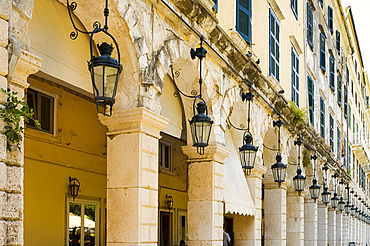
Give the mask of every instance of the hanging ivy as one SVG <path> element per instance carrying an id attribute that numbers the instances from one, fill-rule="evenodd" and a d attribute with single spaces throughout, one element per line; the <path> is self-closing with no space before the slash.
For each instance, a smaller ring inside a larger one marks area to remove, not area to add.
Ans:
<path id="1" fill-rule="evenodd" d="M 34 114 L 33 109 L 30 109 L 23 97 L 20 101 L 17 97 L 17 92 L 6 91 L 1 87 L 2 94 L 3 92 L 7 96 L 7 100 L 3 108 L 0 108 L 0 119 L 2 119 L 5 124 L 4 128 L 5 132 L 4 133 L 7 138 L 7 148 L 10 152 L 12 150 L 12 146 L 16 146 L 20 150 L 21 147 L 20 144 L 23 138 L 24 129 L 21 125 L 21 118 L 23 117 L 25 122 L 33 121 L 38 129 L 42 127 L 39 122 L 33 118 Z"/>

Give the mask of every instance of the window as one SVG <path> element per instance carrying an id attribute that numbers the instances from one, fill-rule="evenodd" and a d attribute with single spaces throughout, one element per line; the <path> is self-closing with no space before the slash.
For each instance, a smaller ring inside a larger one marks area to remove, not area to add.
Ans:
<path id="1" fill-rule="evenodd" d="M 352 116 L 351 111 L 351 106 L 352 105 L 348 104 L 348 116 L 347 120 L 348 118 L 348 123 L 347 123 L 350 129 L 351 129 L 351 114 Z"/>
<path id="2" fill-rule="evenodd" d="M 75 246 L 84 245 L 92 245 L 90 246 L 100 245 L 99 240 L 99 231 L 100 227 L 99 220 L 99 201 L 78 200 L 72 201 L 72 199 L 68 199 L 67 204 L 68 204 L 67 211 L 67 217 L 68 223 L 67 233 L 68 237 L 67 240 L 66 245 L 77 245 Z"/>
<path id="3" fill-rule="evenodd" d="M 172 171 L 172 147 L 170 144 L 160 141 L 159 144 L 159 155 L 158 153 L 159 161 L 159 168 L 167 170 Z"/>
<path id="4" fill-rule="evenodd" d="M 212 0 L 214 3 L 213 9 L 217 14 L 218 10 L 218 0 Z"/>
<path id="5" fill-rule="evenodd" d="M 329 121 L 330 125 L 329 132 L 330 130 L 329 138 L 330 136 L 329 143 L 331 147 L 331 151 L 334 152 L 334 120 L 332 115 L 330 113 L 329 116 Z"/>
<path id="6" fill-rule="evenodd" d="M 41 129 L 38 129 L 33 121 L 28 122 L 26 126 L 45 132 L 53 134 L 54 132 L 54 97 L 40 92 L 30 88 L 27 91 L 27 103 L 30 109 L 33 109 L 34 113 L 34 118 L 39 121 L 41 125 Z"/>
<path id="7" fill-rule="evenodd" d="M 294 48 L 292 46 L 291 49 L 291 80 L 292 85 L 291 92 L 291 99 L 299 108 L 299 59 Z"/>
<path id="8" fill-rule="evenodd" d="M 340 75 L 337 75 L 337 102 L 340 107 L 342 104 L 342 79 Z"/>
<path id="9" fill-rule="evenodd" d="M 236 28 L 239 34 L 244 38 L 247 43 L 251 43 L 251 0 L 237 0 L 237 15 Z"/>
<path id="10" fill-rule="evenodd" d="M 333 57 L 331 55 L 329 58 L 329 82 L 330 88 L 333 92 L 335 89 L 335 61 Z"/>
<path id="11" fill-rule="evenodd" d="M 309 114 L 309 119 L 312 126 L 314 126 L 314 84 L 312 79 L 308 75 L 307 79 L 308 87 L 308 96 Z"/>
<path id="12" fill-rule="evenodd" d="M 344 94 L 343 92 L 344 96 L 344 117 L 347 118 L 348 114 L 348 97 L 347 86 L 344 86 Z"/>
<path id="13" fill-rule="evenodd" d="M 328 26 L 331 33 L 333 33 L 333 10 L 329 5 L 328 7 Z"/>
<path id="14" fill-rule="evenodd" d="M 325 103 L 323 98 L 321 96 L 320 99 L 320 133 L 323 138 L 325 138 Z"/>
<path id="15" fill-rule="evenodd" d="M 347 64 L 346 65 L 346 78 L 347 86 L 349 83 L 349 72 Z"/>
<path id="16" fill-rule="evenodd" d="M 307 39 L 308 43 L 312 50 L 313 46 L 313 13 L 311 5 L 307 2 Z"/>
<path id="17" fill-rule="evenodd" d="M 337 29 L 336 31 L 336 48 L 339 55 L 340 53 L 340 33 Z"/>
<path id="18" fill-rule="evenodd" d="M 325 39 L 326 39 L 324 35 L 321 32 L 320 34 L 320 66 L 323 72 L 325 72 L 326 68 L 325 59 Z"/>
<path id="19" fill-rule="evenodd" d="M 298 0 L 291 0 L 290 3 L 291 8 L 297 20 L 298 18 Z"/>
<path id="20" fill-rule="evenodd" d="M 338 125 L 337 128 L 337 159 L 340 160 L 341 158 L 341 131 Z"/>
<path id="21" fill-rule="evenodd" d="M 319 2 L 321 6 L 322 8 L 323 6 L 323 0 L 319 0 Z"/>
<path id="22" fill-rule="evenodd" d="M 270 17 L 269 15 L 270 23 L 270 37 L 269 41 L 270 45 L 270 75 L 274 77 L 278 82 L 279 80 L 279 22 L 278 22 L 276 17 L 270 8 Z"/>

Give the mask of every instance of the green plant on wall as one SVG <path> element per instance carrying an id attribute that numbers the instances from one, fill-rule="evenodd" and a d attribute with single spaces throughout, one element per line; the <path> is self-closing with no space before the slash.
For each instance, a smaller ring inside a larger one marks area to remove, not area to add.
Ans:
<path id="1" fill-rule="evenodd" d="M 17 97 L 17 92 L 6 91 L 1 87 L 2 94 L 3 92 L 7 96 L 7 100 L 3 108 L 0 108 L 0 119 L 2 119 L 5 124 L 4 127 L 4 133 L 7 138 L 7 148 L 10 152 L 12 150 L 12 146 L 16 146 L 20 151 L 20 144 L 23 138 L 24 129 L 21 125 L 21 120 L 23 116 L 25 122 L 30 122 L 31 119 L 35 123 L 36 127 L 40 128 L 41 126 L 39 122 L 33 118 L 34 112 L 29 107 L 26 103 L 23 97 L 20 101 Z"/>
<path id="2" fill-rule="evenodd" d="M 290 103 L 289 101 L 290 107 L 294 115 L 293 123 L 296 124 L 301 123 L 305 123 L 307 120 L 307 109 L 305 108 L 298 108 L 294 102 L 290 101 Z"/>

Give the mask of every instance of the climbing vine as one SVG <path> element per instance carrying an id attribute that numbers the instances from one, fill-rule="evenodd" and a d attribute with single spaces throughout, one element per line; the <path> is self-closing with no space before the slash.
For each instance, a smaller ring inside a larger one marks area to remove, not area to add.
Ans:
<path id="1" fill-rule="evenodd" d="M 2 119 L 5 124 L 4 129 L 4 133 L 7 138 L 7 148 L 10 152 L 12 150 L 12 146 L 16 146 L 20 151 L 20 144 L 23 138 L 24 129 L 21 125 L 21 120 L 23 116 L 25 122 L 33 121 L 38 129 L 41 127 L 39 122 L 33 118 L 34 114 L 33 109 L 30 109 L 26 102 L 25 102 L 23 97 L 20 101 L 17 97 L 18 92 L 13 92 L 7 91 L 1 88 L 2 93 L 3 93 L 7 96 L 7 100 L 3 108 L 0 108 L 0 119 Z"/>

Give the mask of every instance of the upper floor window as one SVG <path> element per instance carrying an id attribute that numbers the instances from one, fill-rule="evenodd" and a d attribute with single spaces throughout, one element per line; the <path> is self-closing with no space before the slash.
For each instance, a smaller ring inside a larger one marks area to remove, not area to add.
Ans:
<path id="1" fill-rule="evenodd" d="M 291 0 L 290 3 L 291 8 L 297 20 L 298 18 L 298 0 Z"/>
<path id="2" fill-rule="evenodd" d="M 324 73 L 326 69 L 325 54 L 326 56 L 325 49 L 325 42 L 326 38 L 325 38 L 324 34 L 320 33 L 320 67 Z"/>
<path id="3" fill-rule="evenodd" d="M 54 134 L 54 97 L 30 88 L 28 88 L 27 93 L 27 103 L 30 109 L 33 109 L 34 113 L 34 118 L 39 121 L 41 125 L 41 129 L 36 127 L 34 122 L 30 121 L 27 125 L 29 127 L 49 133 Z"/>
<path id="4" fill-rule="evenodd" d="M 328 7 L 328 26 L 331 33 L 333 33 L 333 10 L 329 5 Z"/>
<path id="5" fill-rule="evenodd" d="M 338 75 L 337 78 L 337 102 L 340 107 L 342 104 L 342 79 L 340 75 Z"/>
<path id="6" fill-rule="evenodd" d="M 160 141 L 159 144 L 159 151 L 158 155 L 159 159 L 159 166 L 162 170 L 163 169 L 171 171 L 173 170 L 173 165 L 172 161 L 173 157 L 173 150 L 171 144 L 167 143 L 165 143 L 162 141 Z"/>
<path id="7" fill-rule="evenodd" d="M 338 125 L 337 127 L 337 159 L 340 160 L 341 158 L 341 153 L 342 155 L 341 150 L 341 131 Z"/>
<path id="8" fill-rule="evenodd" d="M 337 29 L 336 31 L 336 48 L 339 55 L 340 53 L 340 33 Z"/>
<path id="9" fill-rule="evenodd" d="M 309 118 L 311 125 L 314 125 L 314 84 L 312 79 L 309 75 L 307 78 L 308 88 L 308 96 L 309 114 Z"/>
<path id="10" fill-rule="evenodd" d="M 331 147 L 331 150 L 334 154 L 334 120 L 332 114 L 329 114 L 329 143 Z"/>
<path id="11" fill-rule="evenodd" d="M 247 43 L 251 43 L 251 0 L 237 0 L 237 12 L 236 10 L 237 15 L 236 28 L 239 34 L 244 38 Z"/>
<path id="12" fill-rule="evenodd" d="M 311 6 L 307 1 L 307 39 L 308 43 L 311 48 L 313 47 L 313 11 Z"/>
<path id="13" fill-rule="evenodd" d="M 213 9 L 217 14 L 218 10 L 218 0 L 212 0 L 214 3 Z"/>
<path id="14" fill-rule="evenodd" d="M 333 57 L 331 55 L 329 58 L 329 81 L 330 89 L 334 91 L 335 89 L 335 61 Z"/>
<path id="15" fill-rule="evenodd" d="M 291 85 L 291 97 L 293 102 L 299 107 L 299 59 L 294 48 L 292 46 L 291 48 L 291 80 L 292 78 Z"/>
<path id="16" fill-rule="evenodd" d="M 344 117 L 347 118 L 348 114 L 348 97 L 347 86 L 344 86 Z"/>
<path id="17" fill-rule="evenodd" d="M 325 138 L 325 103 L 323 98 L 321 96 L 320 99 L 320 133 L 323 138 Z"/>
<path id="18" fill-rule="evenodd" d="M 349 70 L 347 64 L 346 65 L 346 78 L 347 86 L 349 83 Z"/>
<path id="19" fill-rule="evenodd" d="M 279 80 L 279 30 L 280 26 L 278 21 L 272 10 L 270 8 L 270 14 L 269 16 L 270 22 L 269 26 L 270 30 L 269 41 L 270 39 L 270 64 L 269 62 L 270 68 L 270 75 L 274 77 L 278 82 Z"/>

